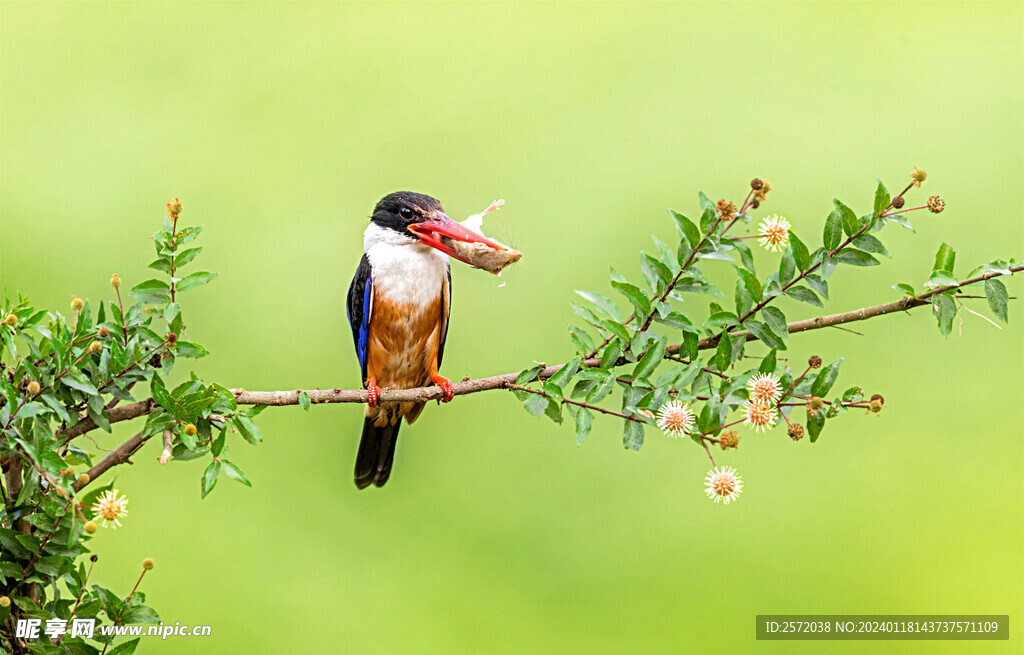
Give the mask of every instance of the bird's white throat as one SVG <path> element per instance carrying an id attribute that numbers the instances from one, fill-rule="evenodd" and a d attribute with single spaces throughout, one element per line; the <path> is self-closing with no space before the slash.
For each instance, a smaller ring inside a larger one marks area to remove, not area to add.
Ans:
<path id="1" fill-rule="evenodd" d="M 449 258 L 446 254 L 422 244 L 415 239 L 393 230 L 381 227 L 371 222 L 364 232 L 364 250 L 370 263 L 375 291 L 393 302 L 413 305 L 422 309 L 433 304 L 441 293 L 441 287 L 448 274 Z"/>

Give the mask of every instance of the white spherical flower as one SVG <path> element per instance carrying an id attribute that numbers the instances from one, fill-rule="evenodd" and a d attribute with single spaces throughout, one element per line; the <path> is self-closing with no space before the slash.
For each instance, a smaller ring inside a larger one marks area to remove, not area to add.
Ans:
<path id="1" fill-rule="evenodd" d="M 744 405 L 744 424 L 755 429 L 759 432 L 771 427 L 777 421 L 777 412 L 774 406 L 760 403 L 752 403 L 748 401 Z"/>
<path id="2" fill-rule="evenodd" d="M 758 229 L 759 243 L 768 250 L 774 252 L 780 252 L 789 244 L 789 230 L 791 225 L 785 217 L 778 215 L 773 215 L 764 219 L 760 224 Z"/>
<path id="3" fill-rule="evenodd" d="M 728 467 L 716 468 L 709 472 L 705 479 L 705 492 L 709 499 L 727 504 L 737 499 L 743 489 L 742 481 L 735 468 Z"/>
<path id="4" fill-rule="evenodd" d="M 126 507 L 128 500 L 125 495 L 119 495 L 118 490 L 114 489 L 106 491 L 99 496 L 97 503 L 92 509 L 96 512 L 98 519 L 105 528 L 110 523 L 115 524 L 115 529 L 121 526 L 120 519 L 127 516 L 128 512 Z"/>
<path id="5" fill-rule="evenodd" d="M 759 373 L 750 379 L 747 384 L 747 388 L 750 400 L 755 403 L 766 404 L 770 405 L 778 400 L 782 392 L 779 382 L 779 378 L 771 374 Z"/>
<path id="6" fill-rule="evenodd" d="M 658 412 L 657 425 L 667 435 L 671 437 L 683 437 L 692 431 L 695 420 L 694 412 L 690 410 L 686 404 L 678 401 L 671 401 L 662 405 Z"/>

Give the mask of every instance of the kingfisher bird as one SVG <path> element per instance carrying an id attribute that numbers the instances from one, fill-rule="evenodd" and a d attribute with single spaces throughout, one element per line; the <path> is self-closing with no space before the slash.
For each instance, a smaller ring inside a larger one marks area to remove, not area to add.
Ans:
<path id="1" fill-rule="evenodd" d="M 505 250 L 504 246 L 464 227 L 447 216 L 438 200 L 425 194 L 402 191 L 388 194 L 377 203 L 364 234 L 364 252 L 348 291 L 347 311 L 364 386 L 368 392 L 363 429 L 355 466 L 355 484 L 360 490 L 372 484 L 381 488 L 390 477 L 401 418 L 412 424 L 420 414 L 425 402 L 379 403 L 381 388 L 404 389 L 436 384 L 443 390 L 443 402 L 450 402 L 454 394 L 452 382 L 439 374 L 447 335 L 451 302 L 450 256 L 469 263 L 443 242 L 447 238 L 472 243 L 481 243 L 498 250 Z"/>

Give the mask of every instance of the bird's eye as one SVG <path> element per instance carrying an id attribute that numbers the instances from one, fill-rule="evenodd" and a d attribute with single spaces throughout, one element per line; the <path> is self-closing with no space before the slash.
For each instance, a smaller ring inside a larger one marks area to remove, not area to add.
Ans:
<path id="1" fill-rule="evenodd" d="M 414 214 L 413 210 L 407 207 L 402 207 L 399 211 L 400 217 L 406 220 L 410 220 L 413 218 Z"/>

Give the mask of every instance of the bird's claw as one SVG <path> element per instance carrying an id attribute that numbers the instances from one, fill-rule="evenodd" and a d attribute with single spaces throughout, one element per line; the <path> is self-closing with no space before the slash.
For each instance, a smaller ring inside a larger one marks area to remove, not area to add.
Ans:
<path id="1" fill-rule="evenodd" d="M 376 384 L 376 380 L 372 378 L 367 381 L 368 401 L 368 405 L 373 408 L 378 407 L 381 390 Z"/>
<path id="2" fill-rule="evenodd" d="M 431 381 L 441 388 L 443 391 L 443 397 L 439 400 L 446 403 L 451 401 L 454 396 L 454 388 L 452 382 L 448 379 L 439 375 L 431 376 Z"/>

